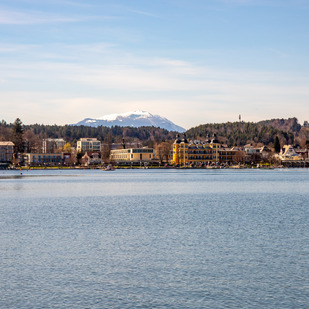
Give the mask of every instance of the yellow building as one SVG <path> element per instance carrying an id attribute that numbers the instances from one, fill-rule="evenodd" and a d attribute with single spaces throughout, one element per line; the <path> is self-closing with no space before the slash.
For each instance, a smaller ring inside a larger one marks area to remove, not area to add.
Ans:
<path id="1" fill-rule="evenodd" d="M 176 166 L 184 166 L 204 164 L 214 164 L 229 163 L 233 162 L 233 157 L 237 151 L 232 149 L 224 148 L 217 139 L 215 133 L 211 141 L 208 136 L 205 142 L 197 141 L 192 141 L 188 142 L 185 133 L 183 139 L 181 140 L 178 134 L 174 143 L 173 144 L 173 154 L 172 163 Z"/>
<path id="2" fill-rule="evenodd" d="M 154 155 L 155 157 L 154 149 L 150 148 L 132 148 L 128 149 L 121 149 L 111 150 L 110 156 L 110 160 L 116 163 L 139 163 L 137 164 L 154 161 Z"/>

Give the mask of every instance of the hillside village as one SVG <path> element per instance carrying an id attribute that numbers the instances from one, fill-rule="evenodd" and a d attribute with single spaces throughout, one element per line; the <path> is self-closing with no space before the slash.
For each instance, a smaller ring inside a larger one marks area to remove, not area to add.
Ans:
<path id="1" fill-rule="evenodd" d="M 19 118 L 12 124 L 7 124 L 4 120 L 0 124 L 0 168 L 33 167 L 47 168 L 52 167 L 69 167 L 100 168 L 109 164 L 120 167 L 198 167 L 202 168 L 255 166 L 256 167 L 291 166 L 305 167 L 309 166 L 308 150 L 309 146 L 309 126 L 306 120 L 303 126 L 299 124 L 296 118 L 289 119 L 277 119 L 255 123 L 240 122 L 219 124 L 206 124 L 188 130 L 181 134 L 154 127 L 133 128 L 129 127 L 104 127 L 92 128 L 85 126 L 52 126 L 36 125 L 24 126 Z"/>

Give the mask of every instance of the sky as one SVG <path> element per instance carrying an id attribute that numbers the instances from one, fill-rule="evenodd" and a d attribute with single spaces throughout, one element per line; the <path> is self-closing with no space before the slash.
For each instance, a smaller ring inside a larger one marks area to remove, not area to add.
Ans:
<path id="1" fill-rule="evenodd" d="M 301 125 L 309 116 L 309 0 L 82 0 L 0 0 L 0 121 L 13 122 L 18 117 L 26 124 L 73 124 L 88 117 L 97 118 L 110 114 L 142 110 L 165 117 L 186 129 L 207 123 L 237 122 L 240 114 L 243 121 L 257 121 L 275 118 L 297 117 Z"/>

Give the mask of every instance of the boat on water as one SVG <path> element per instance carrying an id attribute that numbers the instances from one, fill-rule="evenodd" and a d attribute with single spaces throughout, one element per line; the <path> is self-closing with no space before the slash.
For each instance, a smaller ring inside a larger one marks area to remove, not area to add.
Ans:
<path id="1" fill-rule="evenodd" d="M 115 166 L 114 168 L 110 163 L 109 165 L 101 170 L 106 171 L 112 171 L 116 170 Z"/>

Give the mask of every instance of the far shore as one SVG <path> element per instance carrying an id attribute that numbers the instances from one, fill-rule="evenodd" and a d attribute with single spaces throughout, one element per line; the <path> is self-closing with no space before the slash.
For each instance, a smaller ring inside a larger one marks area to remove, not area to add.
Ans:
<path id="1" fill-rule="evenodd" d="M 181 167 L 167 166 L 139 166 L 135 165 L 131 166 L 121 166 L 113 165 L 113 169 L 155 169 L 159 170 L 164 169 L 177 169 L 181 170 L 186 169 L 241 169 L 262 169 L 271 170 L 276 169 L 299 168 L 309 168 L 309 165 L 303 164 L 296 165 L 292 166 L 282 165 L 251 165 L 242 165 L 220 166 L 201 166 L 203 167 L 197 166 L 185 166 Z M 6 169 L 2 169 L 3 171 L 12 170 L 22 171 L 37 170 L 106 170 L 106 166 L 90 166 L 92 167 L 84 166 L 75 166 L 71 167 L 65 166 L 48 166 L 44 167 L 40 166 L 30 166 L 32 167 L 24 166 L 19 167 L 10 167 Z"/>

